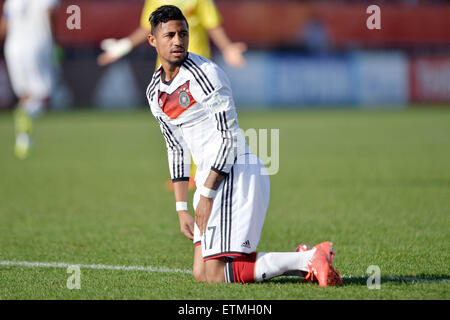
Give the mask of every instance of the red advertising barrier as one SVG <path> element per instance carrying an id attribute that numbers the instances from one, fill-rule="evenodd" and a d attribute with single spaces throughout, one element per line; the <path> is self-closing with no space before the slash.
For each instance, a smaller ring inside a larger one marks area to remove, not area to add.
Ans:
<path id="1" fill-rule="evenodd" d="M 426 5 L 379 4 L 381 11 L 381 30 L 369 30 L 365 24 L 369 16 L 366 12 L 368 4 L 320 1 L 315 2 L 285 1 L 268 1 L 252 0 L 242 1 L 228 0 L 222 1 L 216 0 L 225 27 L 232 40 L 244 40 L 251 46 L 266 48 L 301 45 L 303 41 L 302 37 L 309 22 L 313 19 L 320 22 L 329 34 L 331 43 L 335 47 L 353 47 L 357 45 L 368 47 L 415 45 L 450 45 L 450 4 Z M 57 37 L 61 45 L 96 45 L 106 37 L 122 37 L 128 34 L 138 26 L 143 0 L 112 1 L 89 0 L 63 0 L 59 9 Z M 81 8 L 81 30 L 69 30 L 66 25 L 69 15 L 66 11 L 67 7 L 75 4 Z"/>
<path id="2" fill-rule="evenodd" d="M 144 2 L 139 0 L 115 1 L 84 1 L 62 0 L 58 11 L 56 32 L 57 42 L 61 45 L 73 46 L 86 45 L 98 45 L 102 39 L 113 37 L 118 38 L 126 36 L 138 27 L 141 12 Z M 67 8 L 72 5 L 76 5 L 80 8 L 81 18 L 80 16 L 81 25 L 81 29 L 68 29 L 67 22 L 72 13 L 67 13 Z"/>
<path id="3" fill-rule="evenodd" d="M 415 58 L 410 61 L 410 93 L 411 101 L 416 102 L 446 102 L 450 101 L 450 57 L 439 58 L 433 57 L 428 58 Z"/>
<path id="4" fill-rule="evenodd" d="M 345 47 L 359 45 L 370 47 L 396 45 L 410 45 L 414 44 L 435 45 L 450 44 L 450 5 L 420 5 L 416 6 L 397 4 L 379 4 L 381 16 L 381 30 L 371 30 L 367 28 L 366 22 L 370 15 L 366 13 L 367 8 L 370 3 L 362 4 L 320 1 L 308 3 L 289 1 L 264 2 L 264 6 L 260 1 L 218 1 L 217 3 L 224 18 L 224 25 L 232 38 L 239 39 L 258 46 L 295 44 L 301 41 L 300 36 L 309 20 L 313 18 L 322 22 L 331 36 L 332 43 L 337 47 Z"/>

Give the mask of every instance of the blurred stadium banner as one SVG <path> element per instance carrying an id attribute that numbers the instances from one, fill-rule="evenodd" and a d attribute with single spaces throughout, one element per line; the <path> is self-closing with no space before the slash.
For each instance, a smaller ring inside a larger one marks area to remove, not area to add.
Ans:
<path id="1" fill-rule="evenodd" d="M 359 52 L 353 51 L 348 53 L 323 55 L 319 56 L 277 52 L 273 53 L 259 52 L 248 53 L 248 65 L 243 69 L 232 69 L 219 59 L 219 63 L 229 76 L 231 80 L 232 88 L 236 101 L 240 104 L 248 106 L 291 106 L 305 105 L 309 106 L 332 105 L 358 106 L 384 104 L 404 105 L 409 102 L 409 70 L 408 59 L 404 54 L 397 52 Z"/>
<path id="2" fill-rule="evenodd" d="M 368 1 L 296 1 L 216 0 L 226 30 L 232 41 L 246 41 L 250 50 L 246 53 L 247 65 L 244 69 L 232 69 L 226 66 L 216 50 L 214 57 L 230 76 L 237 105 L 251 107 L 322 106 L 345 106 L 364 107 L 374 105 L 391 107 L 417 102 L 450 103 L 450 1 L 397 1 L 381 2 L 381 30 L 369 30 L 366 26 Z M 56 94 L 57 105 L 90 106 L 115 109 L 146 106 L 145 89 L 154 70 L 155 52 L 148 44 L 143 44 L 122 60 L 105 68 L 98 67 L 95 60 L 100 51 L 99 42 L 106 38 L 119 38 L 129 35 L 138 25 L 144 0 L 62 0 L 57 19 L 57 42 L 63 49 L 64 53 L 61 65 L 59 90 Z M 0 108 L 11 107 L 13 99 L 2 55 L 0 58 Z M 78 5 L 81 10 L 81 30 L 69 30 L 66 25 L 68 5 Z M 0 0 L 0 7 L 5 3 Z"/>
<path id="3" fill-rule="evenodd" d="M 411 81 L 411 100 L 419 102 L 450 102 L 450 57 L 421 57 L 411 59 L 410 63 Z"/>

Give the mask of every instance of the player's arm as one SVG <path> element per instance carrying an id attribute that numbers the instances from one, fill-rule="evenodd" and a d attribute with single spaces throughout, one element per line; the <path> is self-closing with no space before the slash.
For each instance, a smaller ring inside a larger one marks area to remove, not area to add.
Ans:
<path id="1" fill-rule="evenodd" d="M 207 178 L 204 184 L 199 187 L 200 195 L 200 199 L 195 212 L 195 219 L 196 223 L 199 228 L 201 236 L 205 232 L 208 221 L 212 210 L 214 199 L 217 193 L 217 191 L 223 181 L 229 173 L 229 169 L 231 169 L 231 166 L 227 166 L 227 168 L 220 170 L 214 165 L 213 165 Z M 230 150 L 224 152 L 229 152 L 235 149 L 231 141 L 227 141 L 227 139 L 224 139 L 225 144 L 229 146 Z M 224 148 L 220 148 L 219 155 L 223 152 Z"/>
<path id="2" fill-rule="evenodd" d="M 57 22 L 56 20 L 57 14 L 57 10 L 60 4 L 60 0 L 46 0 L 43 5 L 45 6 L 47 13 L 49 24 L 51 34 L 53 39 L 56 39 Z"/>
<path id="3" fill-rule="evenodd" d="M 200 231 L 200 236 L 205 232 L 208 220 L 212 210 L 215 195 L 219 187 L 225 178 L 225 175 L 220 174 L 215 171 L 211 170 L 203 186 L 200 187 L 200 200 L 197 206 L 195 214 L 195 220 Z"/>
<path id="4" fill-rule="evenodd" d="M 227 35 L 225 30 L 222 25 L 220 14 L 212 0 L 198 0 L 197 7 L 198 15 L 202 24 L 208 31 L 210 38 L 222 53 L 226 63 L 233 67 L 241 67 L 245 65 L 245 59 L 243 54 L 247 49 L 247 45 L 242 42 L 232 42 Z"/>
<path id="5" fill-rule="evenodd" d="M 243 42 L 232 42 L 227 35 L 225 29 L 221 26 L 219 26 L 208 30 L 210 37 L 216 46 L 218 47 L 222 54 L 226 63 L 235 68 L 242 67 L 245 65 L 246 61 L 243 54 L 247 49 L 247 45 Z"/>
<path id="6" fill-rule="evenodd" d="M 48 9 L 47 10 L 50 24 L 50 28 L 53 40 L 54 39 L 56 39 L 56 9 L 54 8 L 50 8 Z"/>
<path id="7" fill-rule="evenodd" d="M 169 169 L 174 189 L 175 204 L 179 219 L 180 225 L 180 231 L 191 240 L 193 239 L 194 225 L 193 218 L 188 211 L 188 189 L 190 173 L 190 153 L 186 143 L 183 138 L 178 127 L 173 125 L 166 119 L 165 120 L 162 116 L 157 118 L 166 143 L 168 157 Z"/>
<path id="8" fill-rule="evenodd" d="M 210 215 L 213 203 L 217 190 L 223 181 L 229 174 L 235 161 L 239 148 L 236 135 L 239 130 L 237 122 L 237 118 L 229 82 L 222 70 L 215 66 L 207 72 L 211 85 L 214 89 L 210 94 L 206 96 L 203 102 L 214 116 L 215 126 L 223 140 L 217 150 L 216 156 L 213 160 L 210 172 L 203 186 L 199 186 L 200 195 L 200 200 L 195 212 L 196 222 L 202 235 L 205 230 Z"/>
<path id="9" fill-rule="evenodd" d="M 140 26 L 135 30 L 127 37 L 131 43 L 131 45 L 133 48 L 147 41 L 147 37 L 149 33 L 149 30 L 146 28 Z"/>
<path id="10" fill-rule="evenodd" d="M 150 24 L 149 19 L 150 15 L 156 8 L 154 1 L 146 0 L 141 14 L 139 27 L 126 37 L 118 40 L 110 38 L 102 41 L 101 48 L 105 51 L 97 57 L 97 61 L 100 66 L 105 66 L 114 62 L 126 55 L 136 47 L 147 41 L 147 37 L 150 31 Z"/>
<path id="11" fill-rule="evenodd" d="M 176 209 L 178 214 L 180 226 L 180 230 L 188 239 L 193 240 L 194 228 L 194 223 L 193 218 L 188 211 L 188 191 L 189 181 L 178 181 L 173 183 L 174 192 L 176 204 Z"/>
<path id="12" fill-rule="evenodd" d="M 8 28 L 7 14 L 6 9 L 4 6 L 3 9 L 2 13 L 0 17 L 0 40 L 4 39 L 6 36 Z"/>
<path id="13" fill-rule="evenodd" d="M 7 21 L 4 17 L 0 18 L 0 39 L 4 39 L 6 37 L 7 29 Z"/>
<path id="14" fill-rule="evenodd" d="M 146 41 L 149 31 L 148 29 L 140 26 L 136 29 L 128 36 L 119 40 L 110 38 L 111 39 L 106 39 L 101 42 L 101 48 L 105 51 L 98 56 L 97 61 L 100 66 L 105 66 L 114 62 L 126 55 L 136 47 Z"/>

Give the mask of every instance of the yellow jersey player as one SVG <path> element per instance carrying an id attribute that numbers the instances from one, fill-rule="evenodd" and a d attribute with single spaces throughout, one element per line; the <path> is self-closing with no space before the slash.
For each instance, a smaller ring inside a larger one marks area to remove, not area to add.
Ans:
<path id="1" fill-rule="evenodd" d="M 179 7 L 185 16 L 190 26 L 190 40 L 189 51 L 203 56 L 209 58 L 211 57 L 209 38 L 211 39 L 221 52 L 226 63 L 233 67 L 241 67 L 245 65 L 245 59 L 243 55 L 247 48 L 246 44 L 241 42 L 232 42 L 228 37 L 224 29 L 221 24 L 221 17 L 213 1 L 211 0 L 146 0 L 142 12 L 140 22 L 140 27 L 128 36 L 119 40 L 115 39 L 106 39 L 102 41 L 101 46 L 104 51 L 98 58 L 99 65 L 104 66 L 116 61 L 129 53 L 132 49 L 140 44 L 145 42 L 150 31 L 150 26 L 148 22 L 148 18 L 152 12 L 161 6 L 169 4 Z M 158 59 L 155 70 L 159 67 L 160 63 Z"/>
<path id="2" fill-rule="evenodd" d="M 126 55 L 135 47 L 146 41 L 151 28 L 148 18 L 152 12 L 162 5 L 175 5 L 183 12 L 190 26 L 190 38 L 189 51 L 211 59 L 211 52 L 210 48 L 209 37 L 220 50 L 226 63 L 235 68 L 243 67 L 246 61 L 243 55 L 247 48 L 246 44 L 241 42 L 232 42 L 228 37 L 224 29 L 221 24 L 221 17 L 213 1 L 211 0 L 146 0 L 142 12 L 140 22 L 140 27 L 128 36 L 119 40 L 115 39 L 106 39 L 102 41 L 101 46 L 104 51 L 98 58 L 98 65 L 105 66 L 114 62 Z M 172 189 L 171 181 L 168 181 L 166 185 L 168 189 Z M 155 68 L 156 70 L 160 65 L 159 57 L 156 62 Z M 192 178 L 189 185 L 191 189 L 195 186 Z M 195 167 L 193 164 L 191 176 L 194 176 L 195 171 Z"/>

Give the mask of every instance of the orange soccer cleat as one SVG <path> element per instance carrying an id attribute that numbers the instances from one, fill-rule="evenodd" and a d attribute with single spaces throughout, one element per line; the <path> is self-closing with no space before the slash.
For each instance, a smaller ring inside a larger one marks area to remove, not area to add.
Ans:
<path id="1" fill-rule="evenodd" d="M 332 263 L 334 259 L 335 253 L 332 248 L 332 243 L 327 241 L 319 244 L 314 247 L 316 250 L 309 264 L 309 271 L 305 278 L 310 282 L 317 280 L 321 287 L 341 285 L 342 281 L 338 271 L 333 268 Z"/>

